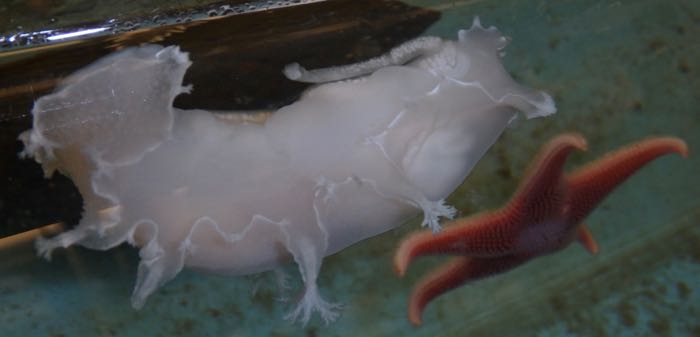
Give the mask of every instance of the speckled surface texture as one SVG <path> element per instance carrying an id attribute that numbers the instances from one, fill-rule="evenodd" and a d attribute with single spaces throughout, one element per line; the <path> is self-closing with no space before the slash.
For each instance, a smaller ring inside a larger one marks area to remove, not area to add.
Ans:
<path id="1" fill-rule="evenodd" d="M 326 259 L 319 282 L 323 294 L 346 305 L 337 322 L 325 327 L 317 316 L 306 328 L 291 324 L 282 318 L 292 304 L 279 301 L 273 275 L 232 278 L 187 271 L 153 295 L 142 310 L 136 312 L 128 304 L 137 264 L 136 251 L 126 246 L 103 253 L 77 248 L 57 252 L 50 263 L 36 258 L 30 246 L 0 252 L 0 336 L 395 336 L 700 336 L 700 290 L 700 154 L 700 2 L 691 0 L 557 1 L 409 1 L 443 10 L 443 17 L 427 33 L 451 38 L 478 14 L 485 25 L 493 25 L 513 38 L 505 59 L 506 66 L 521 83 L 551 92 L 558 104 L 559 113 L 550 118 L 519 122 L 502 136 L 450 200 L 464 215 L 501 205 L 509 197 L 528 162 L 543 142 L 564 131 L 579 131 L 589 139 L 589 152 L 572 155 L 569 170 L 624 144 L 650 135 L 667 134 L 684 138 L 692 150 L 688 160 L 672 155 L 653 162 L 614 192 L 586 221 L 600 245 L 600 254 L 591 257 L 578 244 L 552 256 L 543 257 L 511 272 L 458 289 L 428 305 L 421 328 L 412 327 L 406 318 L 406 302 L 412 286 L 423 273 L 443 259 L 425 258 L 413 265 L 406 278 L 398 279 L 391 270 L 391 257 L 401 237 L 417 228 L 416 222 L 361 243 Z M 294 290 L 300 286 L 294 265 L 287 269 Z M 296 291 L 286 294 L 294 302 Z"/>

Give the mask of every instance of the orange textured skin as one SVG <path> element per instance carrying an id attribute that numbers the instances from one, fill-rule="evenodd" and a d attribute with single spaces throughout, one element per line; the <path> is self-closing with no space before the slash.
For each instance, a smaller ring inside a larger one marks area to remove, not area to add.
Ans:
<path id="1" fill-rule="evenodd" d="M 646 164 L 665 154 L 678 153 L 684 157 L 688 156 L 688 148 L 684 141 L 673 137 L 654 137 L 626 146 L 599 159 L 568 175 L 564 175 L 563 167 L 568 156 L 575 149 L 586 150 L 586 140 L 579 134 L 571 133 L 558 136 L 545 145 L 532 163 L 519 188 L 509 202 L 501 209 L 455 220 L 447 224 L 441 233 L 433 234 L 429 231 L 422 231 L 409 236 L 402 241 L 394 257 L 394 269 L 399 276 L 403 276 L 413 258 L 425 255 L 458 255 L 431 272 L 418 283 L 411 295 L 409 305 L 409 320 L 415 325 L 421 324 L 422 311 L 429 302 L 438 296 L 465 283 L 507 271 L 520 265 L 535 257 L 552 253 L 561 250 L 577 239 L 590 253 L 597 253 L 598 247 L 587 227 L 581 222 L 612 190 Z"/>

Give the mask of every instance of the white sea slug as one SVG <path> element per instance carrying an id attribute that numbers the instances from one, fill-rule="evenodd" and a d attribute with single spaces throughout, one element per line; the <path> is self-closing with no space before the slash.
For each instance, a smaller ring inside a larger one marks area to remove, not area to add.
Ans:
<path id="1" fill-rule="evenodd" d="M 550 95 L 515 84 L 500 63 L 499 54 L 509 41 L 495 28 L 484 29 L 476 19 L 470 30 L 460 30 L 457 42 L 428 36 L 404 43 L 383 56 L 358 64 L 308 71 L 293 63 L 284 72 L 292 80 L 318 83 L 297 101 L 272 113 L 266 120 L 255 123 L 235 121 L 204 110 L 180 110 L 171 106 L 175 97 L 190 90 L 180 84 L 191 61 L 178 47 L 145 46 L 127 49 L 105 57 L 69 76 L 55 92 L 37 100 L 33 109 L 33 128 L 19 136 L 26 146 L 22 154 L 39 162 L 49 177 L 56 169 L 72 179 L 84 199 L 84 213 L 78 226 L 51 239 L 37 241 L 38 253 L 48 258 L 53 249 L 77 244 L 102 251 L 126 242 L 139 246 L 141 260 L 131 304 L 137 308 L 161 285 L 175 276 L 184 266 L 236 275 L 256 273 L 273 269 L 293 259 L 298 265 L 305 287 L 303 297 L 288 317 L 306 322 L 316 309 L 327 322 L 337 317 L 336 306 L 321 297 L 316 284 L 323 258 L 359 241 L 386 231 L 421 213 L 424 225 L 439 231 L 439 217 L 453 217 L 454 209 L 444 203 L 520 109 L 528 118 L 549 115 L 556 110 Z"/>

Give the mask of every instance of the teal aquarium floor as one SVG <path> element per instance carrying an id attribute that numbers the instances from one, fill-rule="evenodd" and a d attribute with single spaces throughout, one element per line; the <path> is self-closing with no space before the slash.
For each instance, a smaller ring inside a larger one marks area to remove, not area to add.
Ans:
<path id="1" fill-rule="evenodd" d="M 403 236 L 419 227 L 415 222 L 356 245 L 326 259 L 319 283 L 325 296 L 345 304 L 341 318 L 326 327 L 317 316 L 305 328 L 283 320 L 298 294 L 294 290 L 288 293 L 289 302 L 280 302 L 273 275 L 231 278 L 186 271 L 156 292 L 139 312 L 128 304 L 138 259 L 135 249 L 123 247 L 102 253 L 76 248 L 56 252 L 52 263 L 36 258 L 30 244 L 0 252 L 0 336 L 9 336 L 387 336 L 700 336 L 700 295 L 700 154 L 700 2 L 694 0 L 554 1 L 409 1 L 442 10 L 444 16 L 426 34 L 455 38 L 457 29 L 468 27 L 476 14 L 484 25 L 493 25 L 513 38 L 505 59 L 508 70 L 523 84 L 548 91 L 557 101 L 559 112 L 551 118 L 519 122 L 507 130 L 449 201 L 465 215 L 502 205 L 516 187 L 526 165 L 544 142 L 561 132 L 578 131 L 588 137 L 589 151 L 572 156 L 571 169 L 622 145 L 652 135 L 671 135 L 683 138 L 691 148 L 691 157 L 667 156 L 652 163 L 615 191 L 586 221 L 600 245 L 600 253 L 593 257 L 576 244 L 555 255 L 540 258 L 508 273 L 458 288 L 428 305 L 421 328 L 412 327 L 406 317 L 406 300 L 419 277 L 442 258 L 428 258 L 418 261 L 402 280 L 391 271 L 392 253 Z M 300 289 L 295 266 L 288 266 L 292 289 Z"/>

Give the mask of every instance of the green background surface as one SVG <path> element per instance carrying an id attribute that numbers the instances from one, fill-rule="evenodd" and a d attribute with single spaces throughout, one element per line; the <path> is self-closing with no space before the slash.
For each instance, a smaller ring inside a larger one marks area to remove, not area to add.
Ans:
<path id="1" fill-rule="evenodd" d="M 449 201 L 464 215 L 501 206 L 516 187 L 526 165 L 544 142 L 561 132 L 578 131 L 587 137 L 590 151 L 573 155 L 567 168 L 572 169 L 622 145 L 652 135 L 673 135 L 683 138 L 692 149 L 689 159 L 669 155 L 652 163 L 615 191 L 586 221 L 599 244 L 601 253 L 593 257 L 577 244 L 557 254 L 541 258 L 505 274 L 461 287 L 432 302 L 426 309 L 422 327 L 411 327 L 406 317 L 406 303 L 413 284 L 442 258 L 424 258 L 413 265 L 404 279 L 396 278 L 391 267 L 393 252 L 404 235 L 419 228 L 416 221 L 353 246 L 325 259 L 319 283 L 325 297 L 346 304 L 339 320 L 325 327 L 317 316 L 305 327 L 288 323 L 282 316 L 293 307 L 296 292 L 289 293 L 290 302 L 280 302 L 272 273 L 251 277 L 225 277 L 185 271 L 154 294 L 139 312 L 128 304 L 138 261 L 136 250 L 127 246 L 102 253 L 79 248 L 57 251 L 51 263 L 36 257 L 31 245 L 0 252 L 0 335 L 9 336 L 533 336 L 700 336 L 700 189 L 700 107 L 700 1 L 627 0 L 619 1 L 563 0 L 435 1 L 408 1 L 441 10 L 444 16 L 425 33 L 454 39 L 459 28 L 468 28 L 476 14 L 485 26 L 494 25 L 513 39 L 503 60 L 511 74 L 523 84 L 550 92 L 557 102 L 559 113 L 547 119 L 521 120 L 507 130 Z M 294 290 L 300 287 L 295 265 L 286 268 Z"/>

